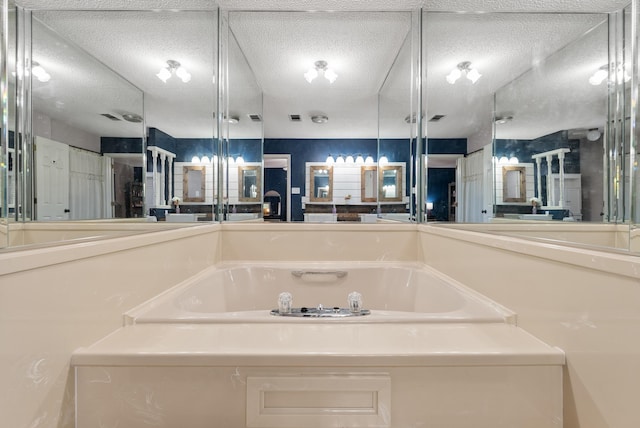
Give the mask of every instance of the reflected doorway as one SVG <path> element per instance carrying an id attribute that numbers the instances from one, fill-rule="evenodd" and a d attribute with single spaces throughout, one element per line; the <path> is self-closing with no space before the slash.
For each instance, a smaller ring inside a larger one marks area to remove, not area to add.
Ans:
<path id="1" fill-rule="evenodd" d="M 291 154 L 264 154 L 264 195 L 276 193 L 280 195 L 280 207 L 278 215 L 269 215 L 264 217 L 265 221 L 282 221 L 291 222 L 291 171 L 290 167 L 291 163 Z"/>

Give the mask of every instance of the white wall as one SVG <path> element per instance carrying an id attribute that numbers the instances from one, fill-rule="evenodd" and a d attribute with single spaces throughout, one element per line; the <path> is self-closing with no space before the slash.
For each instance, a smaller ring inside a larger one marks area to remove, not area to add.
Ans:
<path id="1" fill-rule="evenodd" d="M 80 148 L 95 152 L 100 153 L 101 149 L 100 144 L 100 136 L 91 134 L 57 120 L 53 119 L 41 112 L 34 111 L 33 120 L 33 132 L 35 136 L 39 136 Z"/>

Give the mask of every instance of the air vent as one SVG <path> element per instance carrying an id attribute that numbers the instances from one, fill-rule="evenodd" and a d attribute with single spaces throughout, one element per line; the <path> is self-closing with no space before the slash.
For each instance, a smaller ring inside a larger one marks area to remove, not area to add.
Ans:
<path id="1" fill-rule="evenodd" d="M 290 114 L 289 117 L 292 122 L 301 122 L 301 115 L 297 114 Z"/>
<path id="2" fill-rule="evenodd" d="M 444 118 L 446 116 L 444 115 L 433 115 L 429 120 L 429 122 L 437 122 Z"/>
<path id="3" fill-rule="evenodd" d="M 262 122 L 262 119 L 260 115 L 258 114 L 248 114 L 248 116 L 252 122 Z"/>
<path id="4" fill-rule="evenodd" d="M 119 121 L 122 120 L 112 114 L 106 113 L 101 114 L 101 115 L 113 121 Z"/>

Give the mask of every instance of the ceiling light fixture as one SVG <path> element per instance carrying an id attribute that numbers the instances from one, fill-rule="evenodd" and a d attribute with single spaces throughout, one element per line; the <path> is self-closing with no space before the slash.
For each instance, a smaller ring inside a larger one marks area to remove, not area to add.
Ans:
<path id="1" fill-rule="evenodd" d="M 141 123 L 143 120 L 142 116 L 141 116 L 137 114 L 123 114 L 122 116 L 124 120 L 129 122 L 136 123 Z"/>
<path id="2" fill-rule="evenodd" d="M 333 70 L 328 68 L 328 63 L 323 60 L 319 60 L 314 63 L 314 67 L 309 69 L 304 75 L 305 78 L 310 84 L 321 72 L 327 80 L 332 83 L 336 80 L 338 76 Z"/>
<path id="3" fill-rule="evenodd" d="M 594 129 L 589 129 L 589 130 L 586 135 L 587 140 L 592 141 L 596 141 L 600 138 L 601 134 L 600 130 L 596 128 L 592 128 Z"/>
<path id="4" fill-rule="evenodd" d="M 600 67 L 588 80 L 591 85 L 597 86 L 601 84 L 605 81 L 610 81 L 609 74 L 609 66 L 605 64 Z M 631 77 L 626 70 L 623 64 L 619 64 L 615 69 L 615 73 L 618 84 L 631 81 Z M 613 70 L 613 64 L 611 69 Z"/>
<path id="5" fill-rule="evenodd" d="M 482 75 L 476 69 L 471 67 L 471 62 L 467 61 L 459 63 L 446 77 L 447 83 L 454 84 L 461 76 L 465 75 L 468 80 L 475 84 Z"/>
<path id="6" fill-rule="evenodd" d="M 179 78 L 185 83 L 189 82 L 191 79 L 191 75 L 178 61 L 172 60 L 167 60 L 167 66 L 162 67 L 156 76 L 165 83 L 170 77 L 174 74 Z"/>
<path id="7" fill-rule="evenodd" d="M 497 116 L 494 121 L 495 121 L 496 124 L 504 124 L 509 122 L 513 120 L 513 116 Z"/>
<path id="8" fill-rule="evenodd" d="M 32 66 L 31 73 L 41 82 L 47 82 L 49 81 L 51 77 L 46 71 L 39 63 L 34 61 L 33 63 L 32 61 Z"/>
<path id="9" fill-rule="evenodd" d="M 310 117 L 313 123 L 324 124 L 322 123 L 327 123 L 329 119 L 328 116 L 324 115 L 315 115 Z"/>

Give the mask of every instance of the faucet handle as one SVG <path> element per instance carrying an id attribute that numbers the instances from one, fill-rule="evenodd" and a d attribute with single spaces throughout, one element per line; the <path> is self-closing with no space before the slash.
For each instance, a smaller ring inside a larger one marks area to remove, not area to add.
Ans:
<path id="1" fill-rule="evenodd" d="M 291 293 L 287 292 L 283 292 L 279 294 L 278 301 L 278 310 L 280 314 L 287 314 L 291 313 L 292 307 L 292 297 Z"/>
<path id="2" fill-rule="evenodd" d="M 362 295 L 355 291 L 351 292 L 348 296 L 348 303 L 350 312 L 354 313 L 358 313 L 361 312 L 362 308 Z"/>

